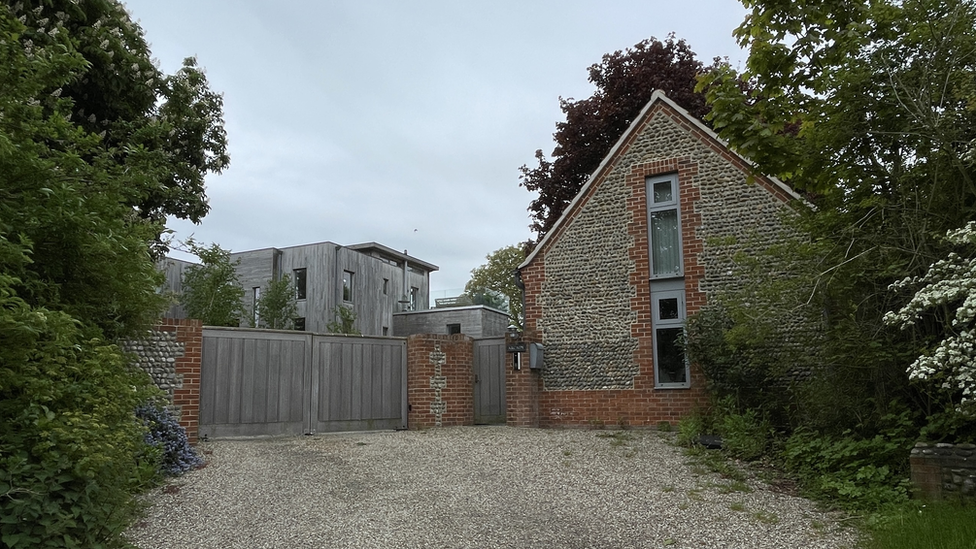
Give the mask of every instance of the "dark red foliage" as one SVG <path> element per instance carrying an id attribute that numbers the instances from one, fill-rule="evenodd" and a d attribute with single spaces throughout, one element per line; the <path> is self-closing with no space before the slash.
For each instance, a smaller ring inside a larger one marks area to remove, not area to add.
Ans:
<path id="1" fill-rule="evenodd" d="M 551 228 L 591 174 L 646 104 L 655 90 L 660 89 L 671 99 L 701 120 L 708 111 L 703 94 L 694 92 L 697 76 L 706 69 L 684 40 L 677 40 L 670 34 L 665 42 L 653 38 L 645 40 L 626 50 L 604 55 L 602 61 L 589 67 L 589 81 L 598 88 L 591 97 L 582 100 L 560 99 L 567 120 L 557 123 L 554 136 L 556 146 L 552 153 L 553 160 L 549 162 L 541 150 L 536 151 L 537 167 L 521 166 L 520 185 L 531 191 L 539 191 L 539 197 L 531 202 L 529 208 L 533 222 L 530 226 L 541 239 Z"/>

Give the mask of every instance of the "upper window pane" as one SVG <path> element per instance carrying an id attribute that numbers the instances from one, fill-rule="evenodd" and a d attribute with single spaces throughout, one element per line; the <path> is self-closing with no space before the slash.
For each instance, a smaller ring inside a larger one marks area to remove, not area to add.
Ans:
<path id="1" fill-rule="evenodd" d="M 667 180 L 653 183 L 653 200 L 655 204 L 668 203 L 673 201 L 673 190 L 671 181 Z"/>
<path id="2" fill-rule="evenodd" d="M 659 318 L 662 320 L 679 319 L 679 307 L 677 298 L 666 298 L 658 300 L 659 306 Z"/>
<path id="3" fill-rule="evenodd" d="M 676 209 L 669 209 L 650 213 L 651 226 L 650 231 L 652 253 L 652 276 L 676 275 L 681 273 L 680 236 Z"/>

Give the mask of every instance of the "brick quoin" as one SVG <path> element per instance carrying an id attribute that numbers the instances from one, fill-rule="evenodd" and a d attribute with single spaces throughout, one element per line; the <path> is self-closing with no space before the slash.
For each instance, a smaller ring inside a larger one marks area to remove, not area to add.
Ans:
<path id="1" fill-rule="evenodd" d="M 194 445 L 198 439 L 198 432 L 200 385 L 200 374 L 202 358 L 202 322 L 195 319 L 171 319 L 167 318 L 159 321 L 153 329 L 164 332 L 175 333 L 177 342 L 184 344 L 184 355 L 176 358 L 175 366 L 177 377 L 182 377 L 182 387 L 173 390 L 173 405 L 178 408 L 180 418 L 179 423 L 186 431 L 189 442 Z"/>

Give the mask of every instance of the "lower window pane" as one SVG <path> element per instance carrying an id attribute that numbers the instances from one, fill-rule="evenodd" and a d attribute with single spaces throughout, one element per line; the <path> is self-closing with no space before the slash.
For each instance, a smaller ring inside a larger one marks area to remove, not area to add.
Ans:
<path id="1" fill-rule="evenodd" d="M 656 339 L 657 346 L 656 350 L 657 370 L 658 375 L 657 380 L 658 384 L 683 383 L 687 382 L 685 362 L 682 348 L 679 344 L 683 329 L 679 328 L 662 328 L 656 330 Z"/>

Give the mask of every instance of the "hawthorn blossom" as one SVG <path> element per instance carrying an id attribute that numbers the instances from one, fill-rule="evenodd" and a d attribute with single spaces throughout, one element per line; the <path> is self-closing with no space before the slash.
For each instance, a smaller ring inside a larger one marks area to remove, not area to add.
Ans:
<path id="1" fill-rule="evenodd" d="M 976 222 L 969 222 L 965 227 L 947 232 L 946 238 L 948 242 L 959 246 L 970 245 L 967 257 L 951 251 L 947 257 L 932 264 L 923 277 L 908 277 L 891 285 L 891 289 L 921 286 L 910 301 L 898 311 L 885 313 L 884 321 L 890 325 L 896 325 L 904 329 L 914 326 L 926 311 L 939 307 L 950 307 L 946 335 L 933 351 L 920 355 L 907 369 L 910 379 L 930 382 L 947 391 L 960 392 L 962 396 L 960 410 L 976 405 L 976 256 L 973 252 L 976 241 Z"/>

